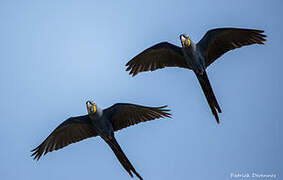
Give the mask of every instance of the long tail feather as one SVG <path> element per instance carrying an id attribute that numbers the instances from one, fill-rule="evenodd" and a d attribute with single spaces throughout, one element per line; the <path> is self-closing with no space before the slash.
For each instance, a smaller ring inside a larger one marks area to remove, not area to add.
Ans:
<path id="1" fill-rule="evenodd" d="M 208 103 L 210 107 L 212 112 L 215 117 L 218 124 L 220 123 L 219 119 L 218 114 L 222 112 L 215 96 L 212 88 L 207 75 L 205 70 L 202 74 L 196 73 L 195 73 L 198 79 L 204 93 Z M 218 110 L 218 113 L 217 112 Z"/>
<path id="2" fill-rule="evenodd" d="M 109 145 L 119 161 L 124 168 L 129 174 L 132 178 L 133 176 L 132 171 L 140 180 L 144 180 L 143 179 L 136 171 L 124 153 L 115 138 L 116 137 L 113 137 L 111 138 L 104 139 L 108 145 Z"/>

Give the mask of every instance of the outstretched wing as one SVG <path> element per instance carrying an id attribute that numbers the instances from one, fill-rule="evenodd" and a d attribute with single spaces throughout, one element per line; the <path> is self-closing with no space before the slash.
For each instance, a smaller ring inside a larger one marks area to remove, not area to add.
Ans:
<path id="1" fill-rule="evenodd" d="M 219 28 L 217 29 L 213 29 L 208 31 L 205 35 L 197 44 L 198 48 L 200 49 L 206 60 L 206 67 L 207 67 L 217 59 L 225 53 L 231 50 L 242 47 L 243 46 L 254 44 L 264 44 L 264 41 L 266 41 L 266 35 L 263 34 L 264 31 L 260 30 L 251 29 L 229 28 Z"/>
<path id="2" fill-rule="evenodd" d="M 168 106 L 154 107 L 148 107 L 139 105 L 122 103 L 118 103 L 104 110 L 103 113 L 111 120 L 114 130 L 115 131 L 137 124 L 141 122 L 144 122 L 156 119 L 158 118 L 167 117 L 171 118 L 171 114 L 167 112 L 171 110 L 168 109 L 164 109 Z"/>
<path id="3" fill-rule="evenodd" d="M 127 68 L 126 71 L 130 71 L 129 74 L 133 76 L 134 76 L 141 72 L 148 71 L 152 71 L 166 67 L 176 67 L 187 68 L 191 69 L 186 63 L 182 50 L 180 47 L 174 45 L 167 42 L 161 42 L 145 50 L 136 56 L 132 59 L 126 64 Z"/>
<path id="4" fill-rule="evenodd" d="M 68 119 L 61 124 L 43 141 L 39 146 L 32 150 L 33 154 L 30 156 L 34 156 L 34 160 L 35 159 L 39 160 L 42 155 L 52 151 L 60 149 L 72 143 L 74 143 L 82 140 L 88 138 L 93 137 L 98 135 L 96 131 L 93 127 L 91 123 L 90 119 L 88 115 L 83 116 L 73 117 L 72 117 Z"/>

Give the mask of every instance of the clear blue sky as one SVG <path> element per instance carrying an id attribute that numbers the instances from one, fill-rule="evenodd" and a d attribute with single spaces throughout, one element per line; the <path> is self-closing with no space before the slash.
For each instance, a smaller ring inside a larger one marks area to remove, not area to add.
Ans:
<path id="1" fill-rule="evenodd" d="M 137 2 L 131 1 L 76 1 L 72 0 L 58 1 L 25 1 L 1 0 L 0 5 L 0 80 L 1 84 L 0 93 L 1 100 L 0 107 L 1 118 L 0 135 L 1 146 L 0 155 L 0 180 L 23 180 L 78 179 L 93 180 L 130 179 L 108 146 L 99 138 L 88 139 L 47 155 L 37 162 L 30 159 L 30 151 L 45 139 L 53 129 L 68 117 L 86 114 L 85 100 L 94 99 L 100 107 L 105 108 L 117 102 L 127 102 L 153 106 L 168 104 L 172 111 L 174 118 L 153 121 L 128 128 L 116 133 L 116 137 L 122 148 L 138 172 L 147 180 L 167 180 L 178 179 L 210 180 L 230 179 L 230 173 L 257 173 L 282 175 L 282 111 L 283 99 L 282 60 L 283 24 L 282 1 L 278 0 L 269 1 L 247 0 L 229 1 L 225 0 L 203 1 L 159 1 L 145 0 Z M 225 55 L 207 69 L 215 93 L 223 112 L 220 116 L 221 124 L 217 125 L 194 74 L 189 70 L 170 68 L 141 74 L 132 79 L 125 71 L 126 62 L 146 48 L 163 40 L 180 46 L 179 34 L 187 32 L 196 43 L 210 28 L 227 27 L 263 28 L 268 36 L 268 43 L 264 46 L 253 46 L 241 48 Z"/>

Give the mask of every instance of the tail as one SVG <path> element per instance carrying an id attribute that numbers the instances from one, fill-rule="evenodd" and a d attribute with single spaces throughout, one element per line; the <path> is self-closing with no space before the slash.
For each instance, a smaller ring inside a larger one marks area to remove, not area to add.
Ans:
<path id="1" fill-rule="evenodd" d="M 109 145 L 119 161 L 127 172 L 128 172 L 131 177 L 133 177 L 132 171 L 140 180 L 144 180 L 143 179 L 136 171 L 124 153 L 115 138 L 116 137 L 112 137 L 110 138 L 104 138 L 104 139 L 108 145 Z"/>
<path id="2" fill-rule="evenodd" d="M 195 73 L 198 79 L 204 93 L 208 103 L 210 107 L 212 112 L 215 117 L 218 124 L 220 123 L 219 119 L 218 114 L 222 112 L 215 96 L 212 88 L 207 75 L 205 70 L 204 72 L 203 70 L 203 74 Z M 218 110 L 218 113 L 217 112 Z"/>

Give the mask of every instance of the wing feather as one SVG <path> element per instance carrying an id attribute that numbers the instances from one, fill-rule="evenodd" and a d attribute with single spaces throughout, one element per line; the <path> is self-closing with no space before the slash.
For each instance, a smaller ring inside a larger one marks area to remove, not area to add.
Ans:
<path id="1" fill-rule="evenodd" d="M 93 137 L 98 135 L 91 123 L 90 119 L 87 114 L 84 116 L 72 117 L 68 119 L 61 124 L 43 141 L 39 146 L 32 150 L 33 154 L 30 156 L 34 156 L 34 159 L 39 160 L 44 153 L 44 155 L 50 152 L 60 149 L 72 143 L 74 143 L 82 140 L 88 138 Z"/>
<path id="2" fill-rule="evenodd" d="M 152 71 L 166 67 L 176 67 L 187 68 L 191 69 L 187 64 L 183 55 L 182 49 L 179 47 L 174 45 L 167 42 L 163 42 L 155 45 L 145 50 L 139 54 L 129 61 L 126 65 L 127 66 L 126 71 L 130 71 L 129 74 L 133 76 L 137 75 L 138 73 L 148 71 Z"/>
<path id="3" fill-rule="evenodd" d="M 171 110 L 168 109 L 164 109 L 168 106 L 154 107 L 148 107 L 139 105 L 123 103 L 118 103 L 104 110 L 103 113 L 111 120 L 114 130 L 115 131 L 137 124 L 141 122 L 144 122 L 152 120 L 159 118 L 167 117 L 171 118 L 171 114 L 167 112 Z"/>
<path id="4" fill-rule="evenodd" d="M 249 45 L 256 44 L 264 44 L 264 41 L 266 41 L 266 36 L 262 30 L 249 29 L 233 28 L 216 28 L 218 29 L 213 29 L 208 31 L 204 36 L 197 44 L 198 47 L 201 51 L 205 58 L 206 62 L 206 68 L 218 58 L 227 52 L 234 49 Z"/>

